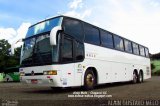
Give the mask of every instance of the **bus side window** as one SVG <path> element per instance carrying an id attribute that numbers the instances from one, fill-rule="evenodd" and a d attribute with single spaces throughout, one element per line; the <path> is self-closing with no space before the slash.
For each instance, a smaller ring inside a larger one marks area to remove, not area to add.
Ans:
<path id="1" fill-rule="evenodd" d="M 83 43 L 77 42 L 76 40 L 75 46 L 76 54 L 75 52 L 76 61 L 80 61 L 84 59 L 84 47 Z"/>
<path id="2" fill-rule="evenodd" d="M 63 23 L 64 27 L 64 32 L 69 35 L 73 37 L 78 40 L 83 41 L 84 35 L 83 37 L 83 32 L 82 25 L 80 21 L 68 18 L 65 18 L 64 21 L 64 25 Z"/>
<path id="3" fill-rule="evenodd" d="M 131 53 L 132 53 L 132 45 L 130 41 L 126 40 L 124 40 L 125 51 Z"/>
<path id="4" fill-rule="evenodd" d="M 114 41 L 115 49 L 122 50 L 120 51 L 124 51 L 124 47 L 123 40 L 121 37 L 114 35 Z"/>
<path id="5" fill-rule="evenodd" d="M 149 52 L 148 48 L 145 48 L 145 56 L 148 57 L 149 57 Z"/>
<path id="6" fill-rule="evenodd" d="M 101 36 L 102 46 L 110 48 L 113 48 L 113 38 L 111 34 L 105 31 L 102 31 L 101 29 Z"/>
<path id="7" fill-rule="evenodd" d="M 133 53 L 139 55 L 139 51 L 138 44 L 134 43 L 132 43 L 133 49 Z"/>
<path id="8" fill-rule="evenodd" d="M 84 27 L 85 37 L 85 42 L 96 45 L 100 45 L 100 39 L 99 30 L 91 25 L 84 23 Z"/>
<path id="9" fill-rule="evenodd" d="M 140 51 L 140 55 L 142 56 L 146 56 L 145 55 L 144 47 L 140 46 L 139 47 Z"/>
<path id="10" fill-rule="evenodd" d="M 61 59 L 62 57 L 62 62 L 72 62 L 73 60 L 73 40 L 72 40 L 68 38 L 64 37 L 64 40 L 63 41 L 61 51 L 62 49 L 62 56 Z"/>

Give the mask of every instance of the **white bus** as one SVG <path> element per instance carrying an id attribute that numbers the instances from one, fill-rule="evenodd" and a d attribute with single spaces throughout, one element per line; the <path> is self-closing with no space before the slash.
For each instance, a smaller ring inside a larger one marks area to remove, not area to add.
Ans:
<path id="1" fill-rule="evenodd" d="M 21 58 L 20 79 L 22 83 L 34 85 L 39 85 L 51 87 L 71 87 L 82 86 L 87 90 L 92 89 L 97 85 L 107 83 L 120 82 L 131 81 L 134 83 L 140 83 L 146 79 L 151 78 L 151 72 L 150 65 L 149 52 L 148 48 L 132 41 L 100 28 L 85 22 L 81 20 L 70 17 L 64 16 L 57 16 L 40 22 L 29 27 L 27 34 L 25 39 L 23 39 L 24 44 L 22 49 Z"/>

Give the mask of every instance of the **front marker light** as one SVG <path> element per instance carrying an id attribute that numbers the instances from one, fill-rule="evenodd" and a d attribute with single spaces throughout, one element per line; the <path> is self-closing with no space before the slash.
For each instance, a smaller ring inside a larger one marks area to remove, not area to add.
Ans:
<path id="1" fill-rule="evenodd" d="M 25 76 L 25 73 L 24 72 L 20 72 L 20 76 Z"/>
<path id="2" fill-rule="evenodd" d="M 57 75 L 57 71 L 55 70 L 51 70 L 49 71 L 45 71 L 44 70 L 43 75 Z"/>
<path id="3" fill-rule="evenodd" d="M 47 71 L 45 71 L 44 70 L 43 75 L 47 75 Z"/>

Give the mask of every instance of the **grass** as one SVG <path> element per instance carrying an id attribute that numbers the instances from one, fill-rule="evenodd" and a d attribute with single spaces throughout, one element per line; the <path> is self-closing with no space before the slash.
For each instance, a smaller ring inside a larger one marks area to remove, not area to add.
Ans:
<path id="1" fill-rule="evenodd" d="M 155 74 L 156 74 L 160 75 L 160 60 L 151 60 L 151 65 L 152 63 L 155 67 L 156 68 L 152 69 L 152 73 Z"/>

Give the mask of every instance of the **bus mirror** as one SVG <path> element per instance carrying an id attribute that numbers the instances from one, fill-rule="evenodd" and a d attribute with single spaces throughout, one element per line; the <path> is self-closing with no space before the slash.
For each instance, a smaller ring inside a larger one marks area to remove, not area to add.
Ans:
<path id="1" fill-rule="evenodd" d="M 20 42 L 23 42 L 23 39 L 19 39 L 19 40 L 12 44 L 11 47 L 11 55 L 14 55 L 15 53 L 15 45 Z"/>
<path id="2" fill-rule="evenodd" d="M 50 45 L 53 45 L 51 46 L 56 45 L 56 42 L 57 32 L 63 29 L 62 28 L 61 26 L 57 26 L 53 28 L 50 33 Z"/>
<path id="3" fill-rule="evenodd" d="M 16 45 L 12 44 L 11 47 L 11 55 L 12 55 L 16 54 L 14 52 L 16 51 L 14 49 L 16 48 L 14 46 Z"/>

